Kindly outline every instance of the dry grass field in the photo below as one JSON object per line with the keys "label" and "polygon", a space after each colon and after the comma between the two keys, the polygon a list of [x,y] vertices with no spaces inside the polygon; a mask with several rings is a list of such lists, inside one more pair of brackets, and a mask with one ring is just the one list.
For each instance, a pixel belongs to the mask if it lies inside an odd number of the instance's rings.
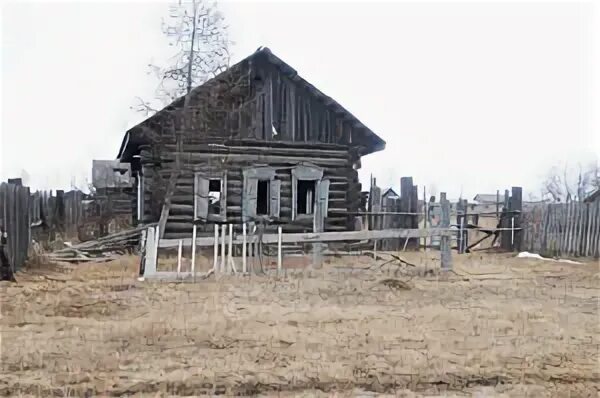
{"label": "dry grass field", "polygon": [[438,252],[426,253],[404,253],[404,257],[418,267],[381,266],[367,257],[337,257],[310,273],[288,270],[286,277],[266,276],[212,278],[196,283],[137,282],[137,257],[126,257],[112,263],[71,266],[49,265],[17,273],[18,283],[1,282],[1,336],[0,394],[14,396],[191,396],[221,394],[271,396],[358,396],[597,397],[600,389],[599,353],[600,321],[598,310],[600,275],[596,261],[579,265],[515,258],[509,255],[454,255],[454,272],[438,274]]}

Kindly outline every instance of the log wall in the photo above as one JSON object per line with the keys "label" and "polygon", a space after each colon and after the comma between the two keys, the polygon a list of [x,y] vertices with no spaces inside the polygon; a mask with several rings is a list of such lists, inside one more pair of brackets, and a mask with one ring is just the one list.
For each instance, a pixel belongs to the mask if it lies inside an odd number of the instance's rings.
{"label": "log wall", "polygon": [[[172,197],[164,238],[178,238],[189,237],[192,232],[194,212],[194,172],[206,173],[226,171],[227,175],[226,199],[227,211],[227,222],[239,226],[242,222],[243,168],[251,166],[267,165],[276,169],[276,178],[281,181],[280,202],[280,217],[266,229],[276,231],[277,225],[282,225],[284,232],[298,232],[313,231],[312,220],[292,221],[292,184],[291,169],[304,161],[323,168],[324,173],[323,177],[330,180],[328,204],[328,216],[325,220],[325,231],[331,231],[352,229],[353,220],[343,213],[350,211],[357,211],[360,205],[360,194],[361,188],[356,170],[352,167],[355,160],[347,148],[317,147],[309,145],[299,146],[281,144],[275,147],[242,144],[214,147],[205,143],[197,145],[192,144],[184,146],[185,152],[177,152],[175,145],[166,144],[157,159],[156,151],[142,150],[142,161],[144,173],[145,201],[144,222],[155,222],[159,220],[166,193],[167,182],[175,172],[176,182]],[[200,232],[213,233],[213,225],[200,227]]]}

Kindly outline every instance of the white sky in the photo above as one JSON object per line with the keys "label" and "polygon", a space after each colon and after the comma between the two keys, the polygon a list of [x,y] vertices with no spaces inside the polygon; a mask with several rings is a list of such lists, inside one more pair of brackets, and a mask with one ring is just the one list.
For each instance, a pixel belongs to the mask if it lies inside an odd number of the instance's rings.
{"label": "white sky", "polygon": [[[399,185],[400,176],[413,176],[416,184],[456,197],[462,192],[469,200],[477,192],[491,192],[519,184],[528,192],[538,193],[542,177],[551,165],[567,160],[572,164],[600,157],[598,81],[599,10],[595,3],[448,2],[235,2],[220,3],[230,26],[235,62],[264,45],[296,69],[303,77],[342,104],[387,142],[387,150],[363,158],[362,181],[366,188],[370,172],[376,176],[380,186]],[[26,175],[30,186],[37,188],[68,188],[72,182],[82,187],[91,174],[92,159],[115,159],[124,131],[145,117],[130,110],[134,96],[151,97],[157,82],[146,72],[149,61],[165,59],[170,53],[160,29],[160,19],[168,14],[166,2],[78,2],[4,2],[2,6],[2,106],[0,180]]]}

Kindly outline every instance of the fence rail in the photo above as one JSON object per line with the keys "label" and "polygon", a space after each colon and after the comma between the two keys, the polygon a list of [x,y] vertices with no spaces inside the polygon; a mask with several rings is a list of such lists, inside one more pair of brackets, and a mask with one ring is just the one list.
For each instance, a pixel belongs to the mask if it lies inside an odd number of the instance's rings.
{"label": "fence rail", "polygon": [[523,213],[523,250],[534,252],[549,256],[579,256],[600,257],[600,201],[593,203],[572,202],[563,204],[545,204],[535,206]]}

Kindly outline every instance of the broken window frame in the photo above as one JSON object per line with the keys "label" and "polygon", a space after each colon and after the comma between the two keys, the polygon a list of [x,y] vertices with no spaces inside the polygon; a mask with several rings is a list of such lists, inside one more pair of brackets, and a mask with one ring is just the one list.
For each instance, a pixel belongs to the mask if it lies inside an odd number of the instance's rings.
{"label": "broken window frame", "polygon": [[[297,221],[314,219],[314,215],[316,214],[316,207],[319,202],[319,183],[323,177],[323,169],[313,164],[306,163],[304,164],[299,164],[292,169],[292,221]],[[302,180],[315,181],[315,197],[313,201],[314,205],[312,210],[312,214],[298,214],[297,204],[298,188],[298,181]]]}
{"label": "broken window frame", "polygon": [[[226,171],[220,171],[222,172],[206,173],[198,172],[194,173],[194,221],[199,220],[207,222],[226,222],[227,218],[227,175]],[[219,204],[220,210],[218,214],[210,214],[210,207],[209,197],[210,187],[210,180],[220,180],[220,193]]]}
{"label": "broken window frame", "polygon": [[[274,167],[264,166],[258,166],[243,169],[242,215],[243,222],[250,222],[257,218],[273,218],[275,219],[280,217],[280,191],[281,181],[276,178],[276,173]],[[269,201],[267,205],[268,209],[268,214],[264,214],[258,215],[258,181],[269,181],[269,191],[267,197]]]}

